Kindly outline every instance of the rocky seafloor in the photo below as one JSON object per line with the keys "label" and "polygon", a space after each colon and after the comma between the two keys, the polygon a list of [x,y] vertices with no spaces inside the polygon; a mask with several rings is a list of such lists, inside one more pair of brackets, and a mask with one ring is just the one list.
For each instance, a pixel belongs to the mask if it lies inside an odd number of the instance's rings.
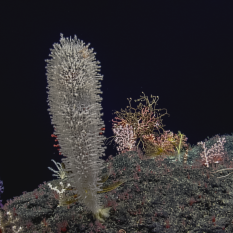
{"label": "rocky seafloor", "polygon": [[[108,159],[102,173],[106,174],[111,166],[112,173],[102,186],[108,187],[120,181],[124,182],[110,191],[98,194],[105,207],[111,207],[109,217],[102,223],[94,219],[92,213],[78,200],[68,205],[58,207],[59,201],[55,191],[49,188],[48,183],[58,187],[61,181],[65,184],[63,180],[57,179],[43,183],[35,190],[27,193],[8,201],[0,211],[0,227],[2,232],[21,232],[40,233],[44,232],[90,233],[98,232],[103,233],[150,233],[161,233],[165,232],[176,233],[200,233],[209,232],[214,233],[233,232],[233,175],[231,170],[226,170],[220,173],[215,171],[225,168],[233,168],[233,135],[222,135],[226,140],[224,147],[226,155],[222,162],[208,167],[202,165],[200,161],[200,154],[203,150],[202,146],[198,145],[192,147],[188,152],[187,163],[179,162],[173,157],[159,157],[147,159],[140,150],[122,153]],[[218,135],[206,141],[207,150],[217,142]],[[65,194],[72,197],[72,189]]]}

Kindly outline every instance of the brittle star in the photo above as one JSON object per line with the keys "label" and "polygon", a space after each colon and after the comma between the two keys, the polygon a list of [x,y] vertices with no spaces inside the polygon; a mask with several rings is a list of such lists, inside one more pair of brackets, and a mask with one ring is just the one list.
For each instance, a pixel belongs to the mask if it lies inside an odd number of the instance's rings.
{"label": "brittle star", "polygon": [[[233,168],[225,168],[227,169],[222,169],[215,172],[211,172],[214,173],[226,170],[233,170]],[[231,173],[228,174],[228,175],[220,177],[216,177],[218,178],[222,178],[227,176],[233,173],[233,172]]]}

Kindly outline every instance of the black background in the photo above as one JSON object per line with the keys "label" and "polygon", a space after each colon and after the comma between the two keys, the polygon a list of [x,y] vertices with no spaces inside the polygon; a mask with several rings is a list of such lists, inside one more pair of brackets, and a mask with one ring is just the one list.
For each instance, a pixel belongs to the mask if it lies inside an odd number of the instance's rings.
{"label": "black background", "polygon": [[[1,50],[0,57],[1,99],[1,132],[0,177],[4,185],[3,204],[9,199],[21,195],[23,191],[32,191],[37,188],[40,183],[54,179],[53,174],[47,167],[57,169],[51,159],[61,163],[61,157],[53,146],[54,140],[51,136],[53,129],[47,109],[47,85],[45,63],[53,44],[59,42],[61,32],[66,38],[75,35],[95,50],[97,60],[101,62],[101,74],[105,76],[102,84],[104,121],[106,125],[106,137],[113,136],[111,119],[115,117],[112,113],[126,108],[129,104],[127,98],[132,97],[132,106],[136,108],[137,104],[134,100],[139,99],[143,91],[151,102],[150,95],[159,96],[157,108],[166,108],[170,116],[163,117],[164,129],[176,133],[180,131],[188,137],[188,142],[192,145],[218,134],[229,134],[233,133],[232,88],[233,72],[232,68],[233,38],[232,26],[233,20],[233,1],[218,1],[214,0],[206,1],[112,1],[87,1],[67,1],[5,1],[1,5],[0,14],[1,34],[0,38]],[[106,156],[115,155],[117,151],[110,144],[106,152]]]}

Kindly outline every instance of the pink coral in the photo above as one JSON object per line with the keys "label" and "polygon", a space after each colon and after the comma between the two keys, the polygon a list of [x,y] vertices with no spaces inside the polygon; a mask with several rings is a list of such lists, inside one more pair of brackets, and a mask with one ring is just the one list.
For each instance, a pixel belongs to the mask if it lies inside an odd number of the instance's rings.
{"label": "pink coral", "polygon": [[135,144],[134,134],[133,133],[133,127],[129,125],[127,123],[125,127],[124,127],[121,125],[117,127],[113,128],[113,131],[116,136],[115,141],[115,142],[119,144],[119,146],[117,148],[118,151],[129,150],[131,150]]}
{"label": "pink coral", "polygon": [[200,154],[202,158],[202,161],[208,168],[210,163],[218,163],[223,160],[223,157],[225,154],[223,145],[226,141],[225,137],[224,139],[223,137],[221,141],[220,137],[217,142],[208,150],[205,145],[205,142],[198,142],[197,144],[202,146],[204,150],[201,154]]}

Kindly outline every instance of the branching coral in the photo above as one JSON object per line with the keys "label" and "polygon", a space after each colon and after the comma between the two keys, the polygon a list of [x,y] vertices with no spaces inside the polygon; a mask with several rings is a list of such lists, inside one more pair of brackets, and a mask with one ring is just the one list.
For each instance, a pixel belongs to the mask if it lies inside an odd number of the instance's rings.
{"label": "branching coral", "polygon": [[[162,114],[156,113],[156,110],[160,111],[164,109],[155,109],[158,99],[156,101],[156,97],[151,95],[153,99],[152,103],[150,103],[147,96],[142,92],[145,96],[140,96],[142,97],[134,102],[140,101],[144,101],[143,100],[147,102],[147,106],[142,105],[140,102],[136,109],[131,107],[131,98],[127,98],[129,101],[130,106],[127,106],[128,109],[129,107],[129,111],[121,109],[121,112],[116,111],[115,113],[118,117],[115,117],[116,121],[112,120],[113,124],[113,128],[115,129],[121,126],[121,127],[125,127],[128,125],[132,126],[133,133],[133,137],[130,138],[136,142],[137,139],[139,139],[137,146],[138,149],[139,144],[142,143],[142,147],[145,151],[143,136],[152,134],[159,135],[160,133],[159,129],[162,129],[164,131],[162,123],[161,117],[167,114],[168,113]],[[117,137],[120,135],[116,135],[112,137],[117,141]],[[154,133],[155,128],[158,130],[159,134],[158,133]],[[130,111],[134,109],[134,112]],[[155,104],[153,109],[153,104]]]}
{"label": "branching coral", "polygon": [[188,138],[183,134],[182,135],[180,131],[178,131],[178,135],[173,133],[174,132],[169,132],[170,130],[164,132],[160,137],[155,138],[154,135],[142,136],[145,140],[146,146],[146,155],[148,156],[152,156],[152,157],[160,155],[169,155],[173,156],[178,155],[178,159],[180,162],[180,156],[181,150],[183,147],[187,149],[189,147],[186,143],[186,142]]}
{"label": "branching coral", "polygon": [[[130,106],[126,106],[129,108],[129,111],[121,109],[121,112],[116,111],[117,117],[115,117],[115,121],[112,119],[113,125],[113,131],[115,135],[112,140],[114,140],[118,145],[117,150],[120,151],[131,150],[138,139],[137,148],[141,142],[142,144],[142,148],[147,156],[153,157],[160,155],[178,155],[178,159],[180,162],[180,155],[182,147],[188,147],[185,141],[187,141],[187,137],[179,131],[178,135],[168,131],[164,131],[162,123],[161,117],[167,114],[167,112],[161,115],[156,113],[156,110],[160,111],[164,109],[155,109],[158,100],[151,95],[153,98],[152,103],[150,103],[147,96],[142,92],[145,95],[134,102],[146,100],[147,106],[142,105],[142,103],[138,104],[137,109],[131,108],[131,98],[127,100],[129,100]],[[163,129],[163,134],[160,134],[160,129]],[[156,129],[159,133],[155,132]],[[130,111],[134,109],[134,112]],[[153,104],[155,104],[153,109]]]}

